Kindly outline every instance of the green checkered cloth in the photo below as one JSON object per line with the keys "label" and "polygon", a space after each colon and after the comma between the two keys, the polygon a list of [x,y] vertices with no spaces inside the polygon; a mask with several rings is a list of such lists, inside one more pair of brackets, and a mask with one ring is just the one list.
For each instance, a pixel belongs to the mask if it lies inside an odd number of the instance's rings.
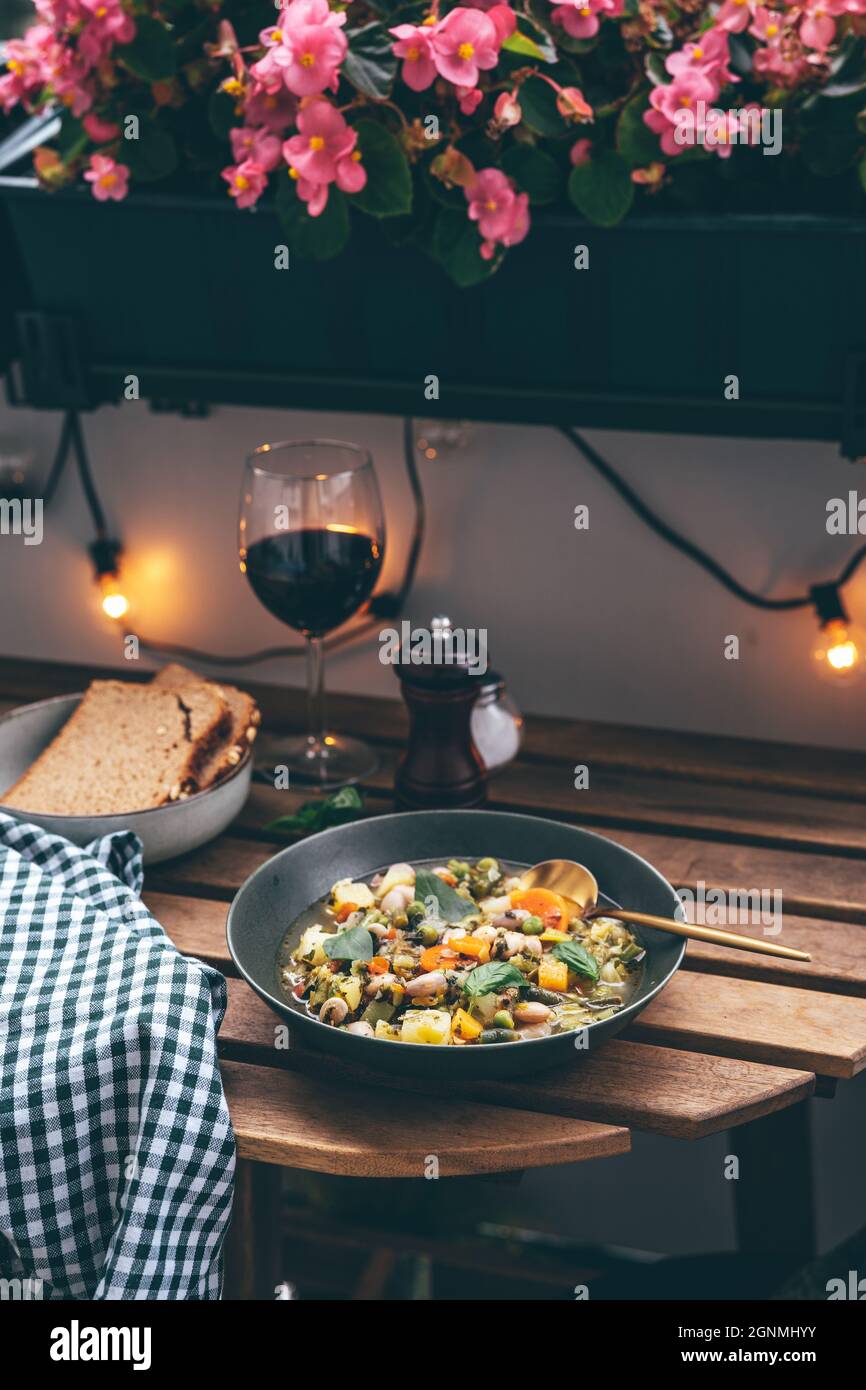
{"label": "green checkered cloth", "polygon": [[143,880],[141,843],[130,831],[107,836],[83,848],[0,813],[0,1277],[40,1279],[46,1298],[206,1300],[220,1298],[222,1246],[230,1218],[234,1168],[234,1140],[217,1064],[216,1035],[226,1007],[225,982],[216,970],[180,955],[139,898]]}

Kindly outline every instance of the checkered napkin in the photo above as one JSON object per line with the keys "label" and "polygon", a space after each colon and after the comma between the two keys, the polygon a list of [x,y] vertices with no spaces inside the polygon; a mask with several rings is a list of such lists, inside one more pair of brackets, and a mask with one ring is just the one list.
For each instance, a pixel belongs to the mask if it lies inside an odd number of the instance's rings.
{"label": "checkered napkin", "polygon": [[0,813],[0,1276],[43,1280],[44,1297],[91,1299],[216,1299],[221,1291],[221,1248],[230,1217],[234,1164],[234,1141],[216,1059],[215,1037],[226,1006],[225,982],[215,970],[181,956],[139,899],[143,878],[141,843],[131,831],[104,837],[83,848]]}

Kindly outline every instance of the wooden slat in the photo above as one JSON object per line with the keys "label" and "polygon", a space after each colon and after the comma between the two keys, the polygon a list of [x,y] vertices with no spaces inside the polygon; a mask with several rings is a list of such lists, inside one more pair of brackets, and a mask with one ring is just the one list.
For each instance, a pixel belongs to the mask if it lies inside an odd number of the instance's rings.
{"label": "wooden slat", "polygon": [[695,972],[680,971],[633,1023],[625,1035],[632,1039],[807,1070],[840,1078],[851,1077],[866,1065],[866,1000]]}
{"label": "wooden slat", "polygon": [[544,1116],[497,1106],[451,1101],[404,1092],[398,1102],[388,1090],[364,1090],[295,1073],[225,1061],[220,1066],[240,1158],[316,1171],[366,1177],[425,1177],[431,1156],[437,1158],[440,1177],[509,1171],[611,1156],[629,1151],[628,1129],[557,1116]]}
{"label": "wooden slat", "polygon": [[290,1049],[275,1047],[275,1035],[281,1019],[241,980],[228,981],[229,1005],[219,1036],[222,1054],[264,1066],[280,1067],[365,1088],[373,1087],[485,1101],[527,1110],[633,1127],[679,1138],[694,1139],[767,1114],[804,1099],[813,1093],[815,1078],[810,1073],[612,1039],[595,1054],[577,1055],[566,1065],[528,1077],[501,1081],[472,1081],[437,1084],[426,1079],[398,1077],[314,1052],[293,1035]]}

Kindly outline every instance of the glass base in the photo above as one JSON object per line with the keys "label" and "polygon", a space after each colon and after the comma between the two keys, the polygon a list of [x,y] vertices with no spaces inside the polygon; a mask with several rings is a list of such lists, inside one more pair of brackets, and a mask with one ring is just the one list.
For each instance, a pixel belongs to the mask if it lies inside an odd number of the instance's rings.
{"label": "glass base", "polygon": [[322,743],[304,736],[284,741],[274,740],[272,746],[264,749],[264,758],[256,762],[256,779],[276,786],[281,769],[287,769],[289,789],[304,789],[328,791],[357,782],[375,771],[379,764],[379,757],[374,749],[361,740],[347,736],[328,733]]}

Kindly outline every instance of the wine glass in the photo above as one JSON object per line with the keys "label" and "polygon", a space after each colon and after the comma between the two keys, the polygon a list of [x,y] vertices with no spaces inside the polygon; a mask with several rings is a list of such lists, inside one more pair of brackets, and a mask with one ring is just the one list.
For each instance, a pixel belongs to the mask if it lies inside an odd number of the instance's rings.
{"label": "wine glass", "polygon": [[379,758],[363,741],[325,731],[323,668],[323,637],[356,613],[369,599],[381,570],[385,540],[384,515],[371,455],[357,445],[331,440],[305,440],[262,445],[246,460],[239,512],[240,566],[260,602],[275,616],[306,638],[308,659],[308,733],[282,749],[276,761],[302,781],[324,790],[358,780],[376,767]]}

